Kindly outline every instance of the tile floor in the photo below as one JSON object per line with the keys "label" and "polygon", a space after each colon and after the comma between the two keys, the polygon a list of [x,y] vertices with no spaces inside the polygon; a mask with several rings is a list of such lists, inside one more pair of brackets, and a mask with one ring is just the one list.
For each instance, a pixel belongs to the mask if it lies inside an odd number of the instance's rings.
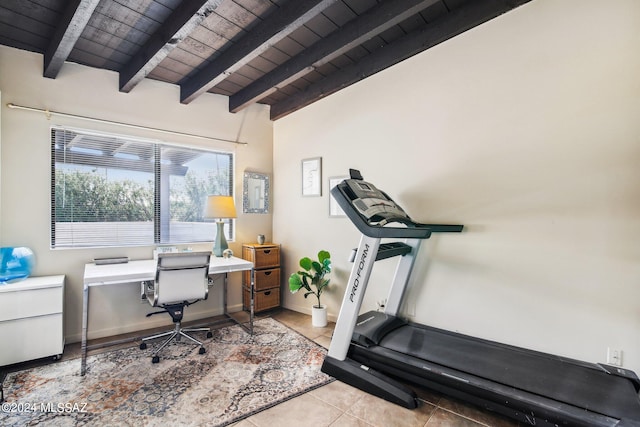
{"label": "tile floor", "polygon": [[[326,385],[250,417],[232,426],[237,427],[285,427],[289,426],[302,427],[433,427],[477,427],[481,426],[500,427],[516,427],[518,423],[468,405],[425,390],[415,389],[421,401],[419,407],[413,410],[406,409],[373,396],[338,381]],[[285,309],[280,309],[257,317],[271,316],[328,349],[334,324],[330,323],[326,328],[312,328],[310,316]],[[80,357],[80,343],[66,344],[62,360]],[[44,359],[10,366],[8,370],[19,370],[50,362]],[[111,337],[106,340],[129,338],[132,334],[115,337]],[[135,336],[153,335],[154,331],[145,331],[145,334],[138,332]],[[90,354],[115,349],[109,348],[92,350]],[[94,340],[89,345],[99,344],[100,340]],[[131,341],[121,346],[132,346]]]}

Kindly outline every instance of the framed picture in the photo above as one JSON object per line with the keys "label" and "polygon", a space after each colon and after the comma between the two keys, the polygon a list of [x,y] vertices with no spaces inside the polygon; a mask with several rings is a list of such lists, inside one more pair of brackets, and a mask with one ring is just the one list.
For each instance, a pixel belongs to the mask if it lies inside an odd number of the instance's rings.
{"label": "framed picture", "polygon": [[328,181],[329,181],[329,217],[342,217],[346,216],[343,210],[338,204],[331,193],[331,190],[337,185],[344,180],[350,178],[347,176],[338,176],[334,177],[330,177]]}
{"label": "framed picture", "polygon": [[321,170],[322,166],[321,157],[314,157],[316,158],[303,159],[301,164],[302,174],[302,196],[321,196],[321,183],[322,175]]}

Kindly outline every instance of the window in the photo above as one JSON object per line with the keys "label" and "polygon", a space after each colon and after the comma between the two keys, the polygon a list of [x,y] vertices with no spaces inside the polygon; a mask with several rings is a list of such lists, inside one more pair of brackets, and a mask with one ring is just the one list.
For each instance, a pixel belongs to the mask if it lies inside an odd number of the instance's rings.
{"label": "window", "polygon": [[[51,246],[55,248],[69,247],[145,245],[187,243],[214,240],[216,231],[215,223],[202,218],[207,195],[232,195],[233,183],[233,154],[193,149],[117,135],[109,135],[74,129],[51,128],[52,181],[51,192]],[[233,220],[226,220],[225,233],[232,240]]]}

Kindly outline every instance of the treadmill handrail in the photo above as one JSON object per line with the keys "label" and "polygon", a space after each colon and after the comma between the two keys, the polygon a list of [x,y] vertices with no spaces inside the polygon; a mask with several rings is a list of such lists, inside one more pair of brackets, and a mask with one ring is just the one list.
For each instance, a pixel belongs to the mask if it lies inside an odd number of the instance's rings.
{"label": "treadmill handrail", "polygon": [[352,202],[342,189],[345,187],[344,181],[331,189],[331,193],[336,201],[360,232],[369,237],[382,238],[405,238],[428,239],[432,232],[461,232],[464,225],[425,224],[416,222],[407,217],[403,218],[398,217],[389,219],[387,224],[398,223],[404,224],[407,227],[394,227],[370,224],[353,206]]}

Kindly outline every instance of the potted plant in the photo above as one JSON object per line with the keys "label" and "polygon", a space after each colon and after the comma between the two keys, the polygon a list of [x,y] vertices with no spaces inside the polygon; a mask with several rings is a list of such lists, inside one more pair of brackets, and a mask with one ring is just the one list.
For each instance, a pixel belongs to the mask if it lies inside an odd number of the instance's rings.
{"label": "potted plant", "polygon": [[322,293],[328,285],[330,280],[324,277],[331,272],[331,266],[330,253],[324,250],[318,251],[318,261],[313,260],[308,257],[304,257],[300,259],[299,264],[303,270],[293,273],[289,278],[289,286],[291,293],[295,293],[304,288],[306,292],[304,295],[305,299],[310,295],[314,295],[317,299],[317,305],[312,306],[312,324],[316,327],[323,327],[327,325],[327,317],[326,306],[321,304],[320,297]]}

